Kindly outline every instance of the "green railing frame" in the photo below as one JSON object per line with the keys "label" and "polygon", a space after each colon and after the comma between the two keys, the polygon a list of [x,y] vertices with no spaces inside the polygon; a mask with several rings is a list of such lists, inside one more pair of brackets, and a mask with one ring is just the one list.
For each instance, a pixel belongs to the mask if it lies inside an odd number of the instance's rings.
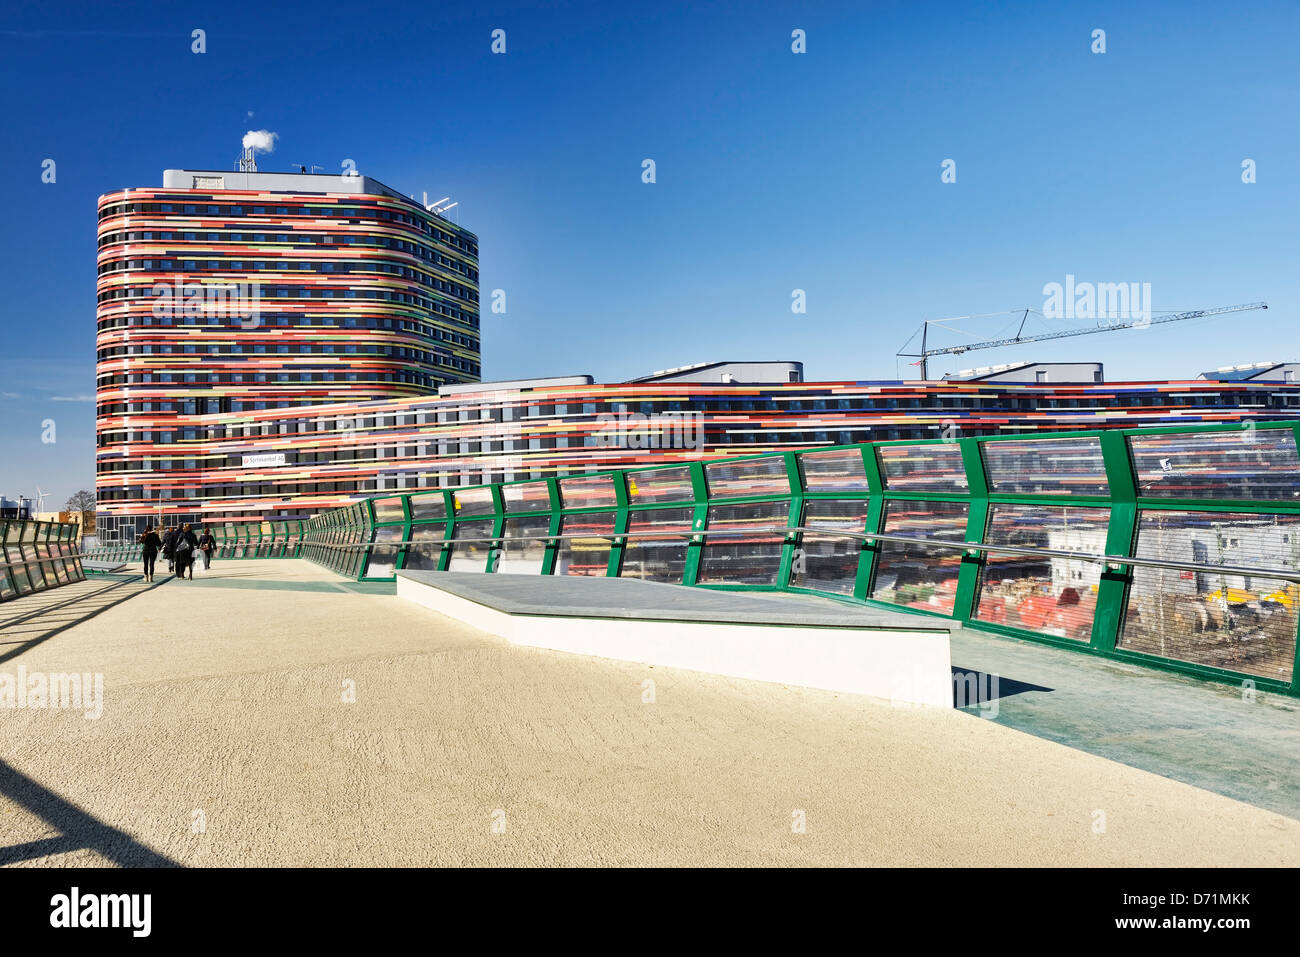
{"label": "green railing frame", "polygon": [[85,572],[78,551],[78,538],[80,526],[76,524],[16,519],[0,519],[0,571],[0,602],[85,579]]}
{"label": "green railing frame", "polygon": [[[1028,435],[1006,434],[920,441],[886,441],[620,469],[562,477],[413,492],[390,492],[320,515],[306,523],[302,555],[348,577],[391,582],[405,565],[411,545],[384,546],[382,540],[407,543],[415,532],[441,530],[427,541],[438,547],[435,568],[448,569],[454,548],[442,546],[460,536],[500,538],[511,519],[548,517],[549,536],[562,534],[568,520],[598,513],[614,513],[613,529],[591,537],[627,533],[632,516],[660,509],[691,509],[693,531],[708,530],[710,510],[718,506],[772,503],[786,508],[784,525],[793,529],[802,524],[806,504],[820,500],[862,500],[866,506],[865,533],[882,532],[887,504],[893,501],[957,502],[968,506],[964,541],[984,543],[990,507],[1003,504],[1095,506],[1108,509],[1105,555],[1133,558],[1140,510],[1300,514],[1300,483],[1293,501],[1142,497],[1128,443],[1132,437],[1287,430],[1300,448],[1300,423],[1280,422],[1091,430]],[[870,599],[881,543],[862,543],[852,595],[824,592],[789,584],[801,533],[789,531],[782,540],[779,565],[771,584],[701,583],[700,578],[707,543],[698,536],[687,539],[682,585],[723,589],[805,592],[925,615],[942,614],[986,631],[1222,681],[1251,681],[1258,689],[1298,695],[1295,661],[1289,682],[1130,650],[1117,645],[1123,626],[1133,566],[1102,567],[1091,634],[1087,642],[979,619],[975,615],[984,553],[962,553],[952,615]],[[1040,443],[1061,440],[1097,440],[1108,493],[1093,495],[1056,492],[1000,493],[989,488],[983,450],[996,442]],[[890,447],[929,447],[956,444],[967,487],[940,492],[891,490],[883,477],[877,450]],[[769,459],[782,460],[787,487],[778,493],[711,495],[707,475],[710,469]],[[805,482],[799,465],[804,455],[849,450],[861,453],[866,487],[857,491],[819,491]],[[675,469],[688,471],[690,489],[680,499],[641,505],[629,493],[628,478]],[[566,504],[563,490],[575,481],[589,481],[596,476],[611,476],[613,494],[598,503]],[[527,485],[546,486],[546,506],[526,510],[504,508],[509,489]],[[605,575],[618,577],[629,545],[616,540],[610,546]],[[540,574],[554,574],[563,544],[546,542]],[[491,500],[491,511],[470,515],[456,503],[475,494]],[[503,547],[498,543],[485,548],[485,572],[494,572]],[[370,562],[378,544],[386,560]],[[413,517],[430,509],[437,514],[431,520]]]}
{"label": "green railing frame", "polygon": [[[196,524],[195,530],[206,528],[211,531],[216,542],[213,554],[214,560],[226,560],[238,558],[303,558],[305,528],[308,522],[302,520],[267,522],[257,521],[215,522],[206,525]],[[141,546],[135,542],[100,546],[87,550],[84,555],[87,560],[132,563],[142,562]]]}

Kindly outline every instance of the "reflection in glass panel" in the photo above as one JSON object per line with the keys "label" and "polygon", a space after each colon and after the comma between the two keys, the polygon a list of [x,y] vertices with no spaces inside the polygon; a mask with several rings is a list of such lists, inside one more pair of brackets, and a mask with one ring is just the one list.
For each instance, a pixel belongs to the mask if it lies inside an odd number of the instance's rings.
{"label": "reflection in glass panel", "polygon": [[[448,566],[449,571],[485,572],[491,547],[490,541],[468,541],[453,547]],[[453,540],[490,538],[493,534],[494,521],[489,519],[469,522],[457,522],[453,532]]]}
{"label": "reflection in glass panel", "polygon": [[669,468],[628,472],[626,476],[628,488],[629,500],[632,506],[675,502],[693,502],[693,490],[689,467],[673,467]]}
{"label": "reflection in glass panel", "polygon": [[494,510],[491,486],[483,487],[459,488],[452,491],[453,506],[455,515],[457,519],[467,517],[492,514]]}
{"label": "reflection in glass panel", "polygon": [[446,508],[444,496],[440,493],[415,495],[411,496],[410,501],[413,521],[444,521],[446,517]]}
{"label": "reflection in glass panel", "polygon": [[560,497],[564,508],[594,507],[601,506],[613,507],[617,502],[612,474],[593,474],[564,478],[559,481]]}
{"label": "reflection in glass panel", "polygon": [[697,582],[714,584],[756,584],[775,585],[777,581],[789,510],[789,502],[764,502],[741,505],[713,506],[708,509],[708,529],[716,530],[740,531],[776,527],[776,531],[759,531],[743,536],[710,536],[705,539]]}
{"label": "reflection in glass panel", "polygon": [[403,521],[405,516],[401,497],[389,497],[391,498],[376,499],[372,501],[376,523],[386,523]]}
{"label": "reflection in glass panel", "polygon": [[[960,549],[935,547],[931,545],[880,541],[871,598],[947,614],[953,611],[962,553]],[[920,539],[956,542],[965,542],[968,508],[967,503],[888,500],[885,504],[883,533]]]}
{"label": "reflection in glass panel", "polygon": [[550,519],[548,515],[505,519],[504,529],[505,540],[497,569],[498,573],[538,574],[542,572],[546,549],[545,536],[549,534]]}
{"label": "reflection in glass panel", "polygon": [[442,551],[441,543],[445,533],[445,523],[436,523],[412,526],[410,537],[412,544],[408,546],[407,554],[404,563],[404,569],[436,570]]}
{"label": "reflection in glass panel", "polygon": [[1293,431],[1289,429],[1262,429],[1251,427],[1238,431],[1165,435],[1137,435],[1129,437],[1129,445],[1138,480],[1139,494],[1143,496],[1187,498],[1293,500],[1300,481],[1300,465]]}
{"label": "reflection in glass panel", "polygon": [[784,495],[790,492],[789,481],[784,458],[780,456],[770,456],[765,458],[738,462],[725,461],[705,464],[704,468],[709,497],[714,498],[767,495]]}
{"label": "reflection in glass panel", "polygon": [[1038,439],[982,442],[981,448],[990,490],[997,494],[1032,493],[1107,495],[1108,489],[1100,440],[1095,437],[1068,437],[1056,439]]}
{"label": "reflection in glass panel", "polygon": [[[789,581],[792,586],[849,595],[853,593],[863,546],[862,540],[835,535],[822,535],[804,532]],[[859,533],[866,531],[867,500],[820,500],[810,500],[805,504],[803,526]]]}
{"label": "reflection in glass panel", "polygon": [[624,554],[621,577],[673,583],[682,583],[689,540],[679,535],[665,534],[671,532],[688,532],[692,530],[693,508],[687,507],[640,510],[630,513],[629,532],[654,532],[663,534],[662,538],[653,537],[629,538]]}
{"label": "reflection in glass panel", "polygon": [[861,449],[848,449],[798,453],[798,460],[805,489],[809,492],[868,492],[868,486]]}
{"label": "reflection in glass panel", "polygon": [[602,577],[606,575],[612,542],[607,536],[612,535],[615,529],[616,512],[598,512],[563,516],[561,531],[562,535],[593,536],[561,540],[554,574],[563,575]]}
{"label": "reflection in glass panel", "polygon": [[962,461],[960,447],[954,443],[933,443],[935,444],[904,446],[882,445],[875,448],[885,487],[891,491],[964,493],[968,491],[968,483]]}
{"label": "reflection in glass panel", "polygon": [[372,541],[376,543],[370,550],[370,560],[366,570],[366,578],[383,578],[392,577],[395,573],[395,564],[400,545],[382,545],[386,542],[400,542],[403,537],[403,527],[399,525],[376,528]]}
{"label": "reflection in glass panel", "polygon": [[545,510],[550,509],[550,504],[548,484],[544,481],[506,485],[502,486],[505,511],[510,512]]}
{"label": "reflection in glass panel", "polygon": [[[989,552],[981,574],[976,619],[1085,642],[1090,640],[1102,565],[1079,560]],[[1104,555],[1110,509],[1060,506],[993,504],[990,509],[984,543]]]}
{"label": "reflection in glass panel", "polygon": [[[1134,566],[1120,648],[1283,681],[1291,680],[1295,653],[1298,592],[1296,584],[1260,575]],[[1300,566],[1300,515],[1220,513],[1145,509],[1140,511],[1135,556],[1202,565],[1286,570],[1294,573]]]}

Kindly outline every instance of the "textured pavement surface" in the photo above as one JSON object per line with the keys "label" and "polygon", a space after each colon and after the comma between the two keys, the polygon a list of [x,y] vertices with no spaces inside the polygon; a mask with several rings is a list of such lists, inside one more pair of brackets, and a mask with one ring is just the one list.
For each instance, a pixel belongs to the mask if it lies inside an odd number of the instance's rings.
{"label": "textured pavement surface", "polygon": [[0,672],[100,672],[104,682],[103,714],[94,721],[71,709],[0,709],[0,864],[353,865],[1219,865],[1293,866],[1300,861],[1300,821],[956,710],[897,708],[878,700],[511,646],[370,586],[352,586],[303,560],[218,562],[207,580],[161,583],[33,644],[25,637]]}

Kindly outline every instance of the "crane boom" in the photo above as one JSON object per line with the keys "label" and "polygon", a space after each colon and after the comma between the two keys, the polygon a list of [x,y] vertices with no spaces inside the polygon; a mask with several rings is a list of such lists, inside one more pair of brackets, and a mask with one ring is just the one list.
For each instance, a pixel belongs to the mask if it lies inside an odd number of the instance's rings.
{"label": "crane boom", "polygon": [[932,349],[926,347],[926,332],[931,321],[925,321],[922,330],[922,347],[919,353],[898,352],[899,356],[920,357],[922,379],[928,378],[928,361],[931,356],[942,355],[958,355],[970,351],[1003,347],[1025,343],[1122,330],[1128,328],[1142,328],[1151,325],[1268,308],[1267,302],[1253,302],[1243,304],[1191,311],[1153,318],[1111,323],[1093,328],[1068,330],[1024,336],[1018,333],[1015,337],[998,339]]}

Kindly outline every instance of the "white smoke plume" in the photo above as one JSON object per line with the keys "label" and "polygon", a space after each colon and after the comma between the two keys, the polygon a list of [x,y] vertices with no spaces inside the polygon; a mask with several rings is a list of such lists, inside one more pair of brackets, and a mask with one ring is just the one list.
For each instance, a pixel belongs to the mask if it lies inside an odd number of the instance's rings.
{"label": "white smoke plume", "polygon": [[275,141],[279,138],[277,133],[263,129],[254,131],[250,130],[243,137],[242,144],[245,149],[251,148],[256,152],[264,152],[268,153],[274,151]]}

